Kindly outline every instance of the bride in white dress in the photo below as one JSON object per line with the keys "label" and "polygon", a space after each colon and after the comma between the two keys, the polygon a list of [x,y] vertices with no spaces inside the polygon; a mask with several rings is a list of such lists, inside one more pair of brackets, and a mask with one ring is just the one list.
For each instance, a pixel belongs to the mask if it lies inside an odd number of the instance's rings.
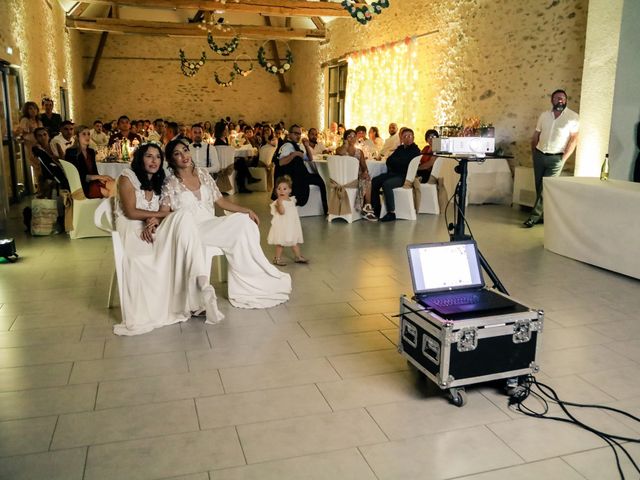
{"label": "bride in white dress", "polygon": [[[162,209],[178,212],[187,211],[193,214],[198,228],[200,239],[204,245],[218,247],[223,250],[228,261],[228,298],[233,306],[241,308],[269,308],[287,301],[291,290],[291,279],[289,275],[278,270],[266,258],[260,245],[260,236],[258,228],[259,219],[253,211],[235,204],[224,198],[211,177],[206,170],[196,168],[192,161],[188,146],[184,140],[173,140],[165,148],[167,161],[173,173],[168,175],[162,191]],[[215,217],[214,204],[235,214],[222,217]]]}
{"label": "bride in white dress", "polygon": [[118,181],[118,196],[116,200],[116,228],[120,235],[124,250],[123,273],[123,289],[122,308],[124,316],[121,324],[114,326],[114,333],[121,335],[135,335],[145,333],[159,327],[190,319],[191,311],[200,310],[204,306],[207,310],[207,320],[211,323],[221,319],[215,301],[215,294],[208,282],[209,268],[205,264],[202,244],[199,239],[196,225],[192,216],[160,211],[160,194],[165,175],[162,167],[163,153],[157,144],[143,144],[136,152],[131,167],[123,172]]}

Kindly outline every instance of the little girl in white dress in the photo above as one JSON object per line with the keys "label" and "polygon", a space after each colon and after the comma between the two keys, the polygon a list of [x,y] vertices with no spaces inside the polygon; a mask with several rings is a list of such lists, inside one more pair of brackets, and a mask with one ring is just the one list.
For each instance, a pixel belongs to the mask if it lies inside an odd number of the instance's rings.
{"label": "little girl in white dress", "polygon": [[308,263],[308,260],[302,256],[300,249],[299,244],[303,243],[303,237],[301,225],[296,206],[296,198],[291,196],[292,188],[292,181],[290,176],[286,175],[276,179],[276,189],[277,199],[270,204],[272,217],[271,227],[267,239],[268,244],[276,246],[273,264],[280,266],[287,265],[282,259],[282,253],[285,246],[292,248],[295,256],[294,263]]}

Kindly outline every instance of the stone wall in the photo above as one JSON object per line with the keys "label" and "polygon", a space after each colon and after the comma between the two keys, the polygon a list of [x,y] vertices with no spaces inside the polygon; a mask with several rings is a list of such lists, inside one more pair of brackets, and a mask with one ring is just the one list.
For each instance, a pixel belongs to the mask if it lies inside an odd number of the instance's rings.
{"label": "stone wall", "polygon": [[[248,122],[283,120],[287,123],[295,121],[290,112],[292,94],[279,92],[280,86],[277,76],[266,73],[257,63],[257,51],[262,42],[241,40],[238,49],[226,59],[210,50],[205,38],[173,38],[130,35],[110,35],[95,79],[95,89],[87,91],[87,101],[82,110],[82,116],[87,122],[96,118],[113,119],[124,113],[133,118],[144,118],[152,120],[157,117],[169,118],[179,122],[192,123],[197,121],[212,120],[229,115],[234,119],[243,119]],[[180,70],[179,51],[182,47],[188,59],[199,58],[202,52],[206,52],[207,58],[205,64],[194,77],[185,77]],[[221,87],[214,82],[214,73],[218,72],[221,81],[227,79],[234,60],[238,59],[241,68],[248,69],[250,61],[247,56],[251,58],[253,72],[246,77],[237,76],[231,87]],[[83,43],[83,68],[88,73],[98,43],[99,35],[86,34]],[[298,69],[298,55],[294,52],[295,59],[292,72]],[[287,73],[285,77],[289,85],[292,73]],[[271,59],[270,50],[267,46],[267,57]],[[280,56],[284,57],[285,52],[280,49]]]}
{"label": "stone wall", "polygon": [[81,73],[77,54],[79,42],[79,33],[65,29],[64,11],[57,0],[2,0],[0,4],[0,45],[6,53],[6,47],[12,47],[17,53],[7,60],[21,66],[26,100],[32,100],[40,104],[42,96],[48,96],[58,103],[61,87],[68,89],[70,116],[75,119],[77,106],[81,98]]}
{"label": "stone wall", "polygon": [[[515,156],[514,164],[530,164],[530,140],[538,115],[549,106],[549,95],[555,88],[564,88],[568,93],[571,108],[579,112],[579,106],[588,0],[538,0],[531,2],[516,0],[431,0],[427,2],[416,2],[412,0],[393,0],[390,7],[365,27],[350,19],[335,20],[329,24],[330,42],[320,47],[319,63],[339,58],[347,53],[401,40],[406,37],[435,32],[418,39],[418,60],[416,65],[421,81],[417,121],[418,138],[422,139],[426,129],[439,124],[459,124],[464,117],[477,116],[496,127],[497,144]],[[387,126],[378,126],[385,132]]]}

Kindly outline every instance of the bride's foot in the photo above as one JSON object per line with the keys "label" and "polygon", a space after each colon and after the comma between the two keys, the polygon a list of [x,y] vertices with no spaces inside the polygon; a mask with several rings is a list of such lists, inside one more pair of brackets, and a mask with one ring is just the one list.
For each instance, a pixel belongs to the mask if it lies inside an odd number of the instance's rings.
{"label": "bride's foot", "polygon": [[214,288],[210,285],[208,285],[203,288],[202,293],[202,301],[203,305],[206,310],[206,319],[205,324],[216,324],[223,320],[224,316],[219,310],[217,304],[217,300]]}

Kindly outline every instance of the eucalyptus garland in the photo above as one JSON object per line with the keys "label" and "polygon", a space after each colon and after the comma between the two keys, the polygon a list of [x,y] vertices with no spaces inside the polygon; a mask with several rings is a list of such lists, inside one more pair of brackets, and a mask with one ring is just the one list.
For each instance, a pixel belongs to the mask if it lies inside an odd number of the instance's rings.
{"label": "eucalyptus garland", "polygon": [[287,49],[286,56],[286,61],[279,67],[269,61],[266,60],[265,55],[265,49],[261,46],[258,51],[258,63],[269,73],[274,74],[283,74],[290,70],[293,62],[293,55],[290,49]]}
{"label": "eucalyptus garland", "polygon": [[227,56],[236,50],[239,44],[239,39],[237,36],[233,37],[231,41],[219,47],[215,42],[210,32],[209,34],[208,32],[207,41],[210,47],[214,52],[223,56]]}
{"label": "eucalyptus garland", "polygon": [[244,77],[248,76],[253,70],[253,63],[250,63],[249,67],[247,70],[243,70],[238,64],[239,63],[235,62],[233,64],[233,69],[235,73]]}
{"label": "eucalyptus garland", "polygon": [[378,0],[373,2],[369,5],[365,4],[358,7],[354,0],[343,0],[341,3],[342,7],[349,12],[352,17],[362,24],[365,25],[372,20],[374,14],[380,14],[384,8],[388,8],[390,5],[390,0]]}
{"label": "eucalyptus garland", "polygon": [[206,55],[203,51],[199,61],[186,59],[184,51],[181,48],[180,52],[181,70],[183,74],[188,77],[193,77],[199,70],[204,64],[206,60]]}
{"label": "eucalyptus garland", "polygon": [[231,87],[233,84],[234,79],[235,81],[236,74],[233,70],[232,72],[231,70],[229,78],[227,81],[221,81],[217,71],[214,74],[214,79],[216,83],[220,86],[225,87]]}

